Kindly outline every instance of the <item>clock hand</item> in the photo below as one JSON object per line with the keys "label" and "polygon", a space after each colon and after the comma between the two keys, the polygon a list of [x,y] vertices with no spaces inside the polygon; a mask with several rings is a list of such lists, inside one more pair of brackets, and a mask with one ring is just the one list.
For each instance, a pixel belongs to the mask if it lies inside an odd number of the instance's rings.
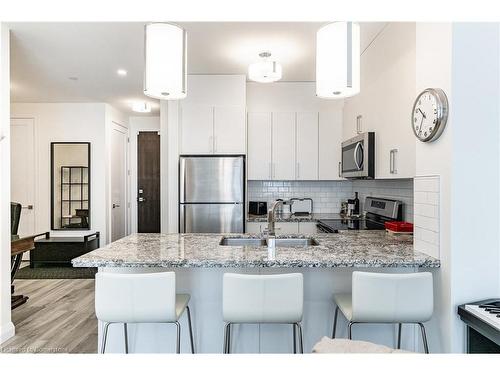
{"label": "clock hand", "polygon": [[422,129],[424,117],[422,117],[421,122],[419,128],[418,134],[421,135],[422,131]]}
{"label": "clock hand", "polygon": [[426,116],[424,112],[419,108],[418,107],[418,111],[420,111],[420,113],[424,116],[422,117],[426,119]]}

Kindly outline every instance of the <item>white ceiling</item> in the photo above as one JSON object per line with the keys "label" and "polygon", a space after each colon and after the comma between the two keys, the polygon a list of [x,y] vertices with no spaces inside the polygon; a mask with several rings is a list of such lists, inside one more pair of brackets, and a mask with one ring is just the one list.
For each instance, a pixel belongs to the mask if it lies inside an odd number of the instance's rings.
{"label": "white ceiling", "polygon": [[[143,95],[142,90],[143,68],[143,23],[11,23],[11,97],[13,102],[106,102],[127,113],[134,114],[129,107],[132,100],[146,100],[153,104],[153,114],[158,115],[158,102]],[[181,24],[188,32],[188,74],[246,74],[248,65],[258,59],[258,52],[270,51],[283,67],[283,81],[315,81],[315,33],[322,23],[246,23],[195,22]],[[386,23],[361,23],[361,47],[363,51],[383,28]],[[119,77],[115,71],[120,68],[128,70],[127,77]]]}

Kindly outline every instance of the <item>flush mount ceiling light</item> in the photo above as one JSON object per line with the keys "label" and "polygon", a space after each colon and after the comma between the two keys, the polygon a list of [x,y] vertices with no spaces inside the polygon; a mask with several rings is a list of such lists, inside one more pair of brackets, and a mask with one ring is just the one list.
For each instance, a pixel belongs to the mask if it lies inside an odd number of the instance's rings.
{"label": "flush mount ceiling light", "polygon": [[152,98],[167,100],[182,99],[186,97],[186,71],[187,63],[186,56],[187,38],[186,31],[179,26],[168,23],[150,23],[145,26],[145,43],[144,47],[145,61],[144,84],[144,94]]}
{"label": "flush mount ceiling light", "polygon": [[271,54],[270,52],[263,52],[258,55],[262,58],[262,61],[257,62],[250,65],[248,69],[248,76],[250,80],[263,83],[275,82],[282,78],[282,67],[278,62],[270,60]]}
{"label": "flush mount ceiling light", "polygon": [[359,93],[360,89],[360,39],[359,24],[351,22],[334,22],[324,26],[317,31],[316,58],[316,93],[318,97],[327,98],[343,98],[353,96]]}
{"label": "flush mount ceiling light", "polygon": [[143,113],[147,113],[151,112],[151,104],[146,102],[133,102],[131,106],[133,111],[136,112]]}

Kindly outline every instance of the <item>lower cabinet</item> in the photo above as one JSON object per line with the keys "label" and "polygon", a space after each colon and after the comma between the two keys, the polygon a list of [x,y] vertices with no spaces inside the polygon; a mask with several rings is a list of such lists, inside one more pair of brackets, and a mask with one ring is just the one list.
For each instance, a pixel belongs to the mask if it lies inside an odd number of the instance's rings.
{"label": "lower cabinet", "polygon": [[[316,226],[316,222],[275,222],[275,230],[277,235],[284,234],[312,234],[317,233]],[[262,233],[266,231],[268,226],[267,222],[247,222],[246,229],[246,233]]]}

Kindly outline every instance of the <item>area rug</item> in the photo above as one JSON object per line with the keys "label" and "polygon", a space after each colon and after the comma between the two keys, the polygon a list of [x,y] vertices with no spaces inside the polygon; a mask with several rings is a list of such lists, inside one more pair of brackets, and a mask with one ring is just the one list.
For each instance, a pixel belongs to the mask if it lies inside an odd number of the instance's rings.
{"label": "area rug", "polygon": [[31,268],[28,266],[19,269],[15,276],[15,279],[94,279],[98,268],[87,268],[59,267],[41,267]]}

